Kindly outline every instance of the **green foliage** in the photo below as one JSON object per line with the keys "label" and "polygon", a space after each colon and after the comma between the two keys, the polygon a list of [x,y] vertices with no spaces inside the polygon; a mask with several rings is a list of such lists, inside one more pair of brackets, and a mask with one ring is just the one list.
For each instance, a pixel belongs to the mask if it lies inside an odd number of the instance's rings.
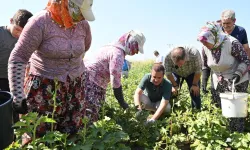
{"label": "green foliage", "polygon": [[129,137],[127,133],[123,132],[121,126],[120,126],[113,120],[108,117],[105,117],[105,118],[96,122],[88,128],[88,129],[87,133],[80,131],[77,138],[75,138],[71,144],[71,145],[70,149],[75,150],[83,149],[84,150],[107,150],[105,149],[114,150],[119,149],[128,150],[129,148],[124,145],[123,142],[129,141]]}
{"label": "green foliage", "polygon": [[[84,127],[78,134],[73,137],[53,130],[42,137],[38,138],[34,137],[37,126],[43,122],[54,123],[54,120],[49,118],[46,116],[39,116],[35,113],[30,113],[26,116],[23,116],[22,120],[15,125],[16,129],[16,135],[18,136],[18,140],[6,149],[60,149],[77,150],[81,149],[86,150],[125,150],[141,148],[146,149],[153,149],[157,150],[168,149],[174,150],[179,149],[183,150],[188,149],[207,150],[216,149],[220,150],[229,147],[233,149],[250,149],[250,134],[248,133],[250,130],[250,119],[247,117],[246,126],[246,133],[232,133],[227,129],[228,123],[226,118],[222,116],[221,109],[216,108],[211,102],[211,94],[204,95],[202,94],[202,110],[198,111],[191,108],[191,101],[187,85],[184,84],[178,97],[169,101],[172,105],[172,112],[162,117],[153,124],[147,124],[145,123],[147,119],[153,113],[148,111],[143,111],[140,117],[136,117],[137,110],[134,108],[133,97],[135,91],[145,73],[150,73],[153,62],[149,61],[147,62],[133,62],[131,71],[129,73],[129,77],[125,79],[122,79],[123,90],[125,99],[129,104],[130,108],[124,111],[119,105],[114,97],[113,92],[110,86],[108,87],[106,95],[106,100],[102,107],[102,111],[100,113],[100,120],[89,126],[88,119],[84,117],[83,121]],[[32,142],[22,147],[21,148],[20,138],[23,133],[30,133],[32,136]],[[231,138],[231,142],[226,142],[227,138]],[[54,100],[56,97],[54,94]],[[248,111],[250,113],[250,107]]]}

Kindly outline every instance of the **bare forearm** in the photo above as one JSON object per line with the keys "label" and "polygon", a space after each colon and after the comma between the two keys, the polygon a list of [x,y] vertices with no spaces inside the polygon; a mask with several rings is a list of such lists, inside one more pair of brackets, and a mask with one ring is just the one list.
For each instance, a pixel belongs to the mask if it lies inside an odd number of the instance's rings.
{"label": "bare forearm", "polygon": [[141,107],[140,101],[139,98],[139,94],[135,94],[134,97],[134,102],[135,106],[137,106]]}
{"label": "bare forearm", "polygon": [[151,119],[157,120],[162,114],[166,108],[168,104],[168,101],[164,101],[166,102],[161,102],[160,106],[159,107],[156,111]]}
{"label": "bare forearm", "polygon": [[167,75],[167,77],[171,82],[174,87],[178,85],[177,84],[175,80],[174,79],[173,75],[172,74],[168,74],[170,75]]}
{"label": "bare forearm", "polygon": [[245,49],[247,56],[248,54],[248,58],[250,58],[250,48],[246,47],[244,47],[244,51]]}
{"label": "bare forearm", "polygon": [[198,83],[200,79],[201,73],[196,73],[194,76],[192,84],[197,85],[198,85]]}

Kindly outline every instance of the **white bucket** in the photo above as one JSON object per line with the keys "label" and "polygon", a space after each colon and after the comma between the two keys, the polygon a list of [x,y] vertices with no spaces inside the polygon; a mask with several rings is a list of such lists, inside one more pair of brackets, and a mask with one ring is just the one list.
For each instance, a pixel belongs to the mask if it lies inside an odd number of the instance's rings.
{"label": "white bucket", "polygon": [[247,106],[248,93],[236,93],[228,92],[226,93],[220,93],[221,103],[222,111],[222,115],[228,118],[241,117],[246,117],[248,113],[248,104]]}

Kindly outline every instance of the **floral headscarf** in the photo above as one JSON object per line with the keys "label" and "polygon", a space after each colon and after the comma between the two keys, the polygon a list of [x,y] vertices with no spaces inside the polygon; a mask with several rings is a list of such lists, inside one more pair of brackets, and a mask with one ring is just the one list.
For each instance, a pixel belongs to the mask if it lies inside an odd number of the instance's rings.
{"label": "floral headscarf", "polygon": [[135,31],[133,30],[128,33],[125,33],[118,41],[118,43],[122,45],[124,47],[123,49],[125,53],[125,54],[130,55],[134,55],[136,51],[138,51],[143,54],[143,46],[145,42],[146,38],[145,40],[144,34],[139,31]]}
{"label": "floral headscarf", "polygon": [[215,49],[219,48],[222,44],[224,40],[226,35],[222,30],[221,26],[217,23],[213,22],[207,22],[207,24],[201,28],[201,31],[198,36],[198,40],[202,42],[205,41],[209,43],[214,45],[213,48],[214,49]]}
{"label": "floral headscarf", "polygon": [[63,27],[68,28],[70,28],[75,24],[73,23],[78,22],[84,19],[79,8],[70,0],[49,0],[47,5],[46,10],[48,10],[51,14],[51,18],[57,23]]}

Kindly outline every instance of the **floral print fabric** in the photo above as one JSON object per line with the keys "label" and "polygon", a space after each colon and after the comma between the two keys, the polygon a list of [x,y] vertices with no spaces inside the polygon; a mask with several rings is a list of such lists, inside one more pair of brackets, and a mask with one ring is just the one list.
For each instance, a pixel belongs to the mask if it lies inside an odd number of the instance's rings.
{"label": "floral print fabric", "polygon": [[69,0],[49,0],[46,8],[51,14],[51,18],[57,23],[63,27],[67,28],[71,28],[74,24],[74,22],[78,22],[83,18],[81,13],[79,7],[77,7]]}
{"label": "floral print fabric", "polygon": [[[243,62],[245,63],[249,66],[250,64],[250,60],[249,62],[248,56],[243,47],[239,42],[239,40],[238,42],[237,40],[232,42],[232,48],[231,55],[236,58],[239,62]],[[218,63],[221,57],[221,50],[214,50],[216,51],[212,51],[212,55],[213,57],[216,61],[216,63]],[[207,64],[207,59],[208,59],[205,53],[204,48],[202,51],[203,62],[203,66],[206,68],[210,67]],[[227,38],[228,37],[224,38],[227,39]]]}
{"label": "floral print fabric", "polygon": [[131,33],[127,33],[125,34],[120,38],[118,42],[124,47],[124,50],[127,55],[134,55],[135,53],[135,51],[139,51],[139,45],[135,38],[134,37],[129,34]]}
{"label": "floral print fabric", "polygon": [[[81,76],[74,79],[67,78],[67,82],[58,82],[58,85],[56,99],[56,111],[54,115],[54,119],[56,120],[55,129],[59,131],[64,133],[75,134],[82,126],[82,119],[85,115],[85,112],[88,105],[84,99],[85,93],[84,89],[85,83],[85,74],[82,74]],[[53,106],[54,102],[52,98],[53,98],[53,93],[55,90],[55,84],[54,80],[44,78],[39,76],[29,75],[26,80],[24,90],[27,97],[28,112],[36,112],[40,115],[47,115],[51,117],[53,110]],[[40,125],[37,130],[38,135],[42,136],[45,132],[51,129],[50,124],[45,123]]]}
{"label": "floral print fabric", "polygon": [[[232,56],[233,56],[240,62],[245,62],[243,63],[247,64],[247,66],[250,66],[250,61],[246,52],[244,49],[244,48],[241,43],[237,40],[238,41],[234,41],[232,44],[232,53],[231,51]],[[242,71],[244,70],[238,70],[241,72],[243,73],[241,74],[243,74],[247,73]]]}
{"label": "floral print fabric", "polygon": [[226,35],[222,30],[221,26],[219,24],[212,22],[207,22],[207,23],[203,28],[202,26],[201,31],[198,36],[198,40],[202,42],[204,41],[214,45],[213,47],[213,51],[214,50],[220,49],[223,43],[224,39]]}
{"label": "floral print fabric", "polygon": [[97,85],[93,82],[87,79],[89,78],[86,76],[85,97],[85,99],[88,103],[88,107],[86,111],[86,115],[89,119],[90,117],[90,121],[93,122],[97,121],[99,118],[99,113],[101,106],[102,102],[104,102],[106,93],[106,89],[104,89]]}
{"label": "floral print fabric", "polygon": [[87,69],[87,71],[89,75],[89,80],[93,82],[97,85],[104,89],[106,89],[109,82],[110,82],[112,87],[115,88],[119,88],[121,85],[121,76],[124,59],[125,55],[123,50],[117,47],[110,45],[102,47],[94,59],[86,60],[84,60],[85,65]]}

